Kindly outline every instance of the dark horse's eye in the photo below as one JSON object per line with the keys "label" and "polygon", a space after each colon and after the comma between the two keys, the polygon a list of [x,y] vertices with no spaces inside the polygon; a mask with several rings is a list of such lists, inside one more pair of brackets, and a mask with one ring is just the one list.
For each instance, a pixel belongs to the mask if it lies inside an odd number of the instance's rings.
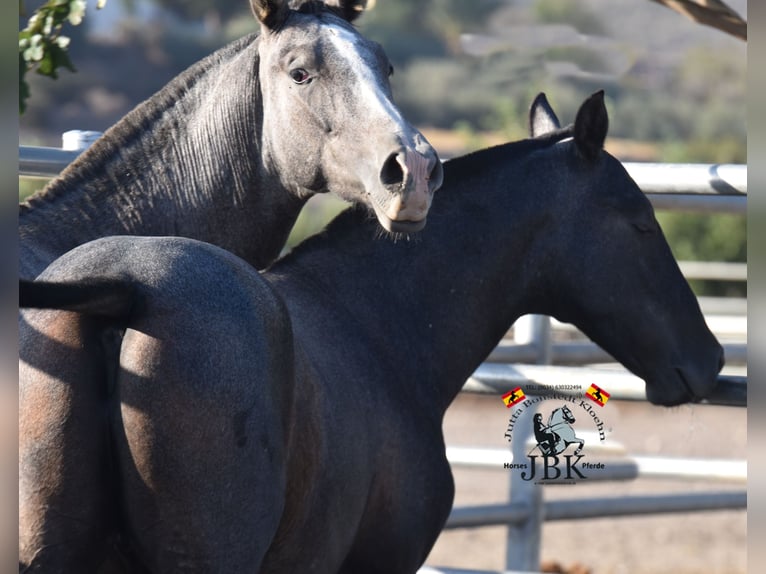
{"label": "dark horse's eye", "polygon": [[310,77],[309,73],[305,69],[301,68],[295,68],[289,72],[292,79],[296,84],[303,84],[309,81]]}
{"label": "dark horse's eye", "polygon": [[389,65],[389,67],[388,76],[390,77],[394,75],[394,67],[393,65]]}
{"label": "dark horse's eye", "polygon": [[633,226],[637,229],[642,233],[655,233],[659,228],[659,226],[655,219],[650,220],[640,221],[633,222]]}

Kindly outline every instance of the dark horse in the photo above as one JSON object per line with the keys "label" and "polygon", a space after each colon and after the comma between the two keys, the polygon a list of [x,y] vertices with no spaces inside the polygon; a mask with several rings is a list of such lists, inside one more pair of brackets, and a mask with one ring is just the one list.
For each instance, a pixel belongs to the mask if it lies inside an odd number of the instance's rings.
{"label": "dark horse", "polygon": [[87,241],[110,235],[184,236],[217,244],[261,269],[276,259],[303,204],[314,193],[328,191],[373,208],[381,224],[390,231],[418,231],[425,223],[433,191],[441,185],[443,167],[425,138],[404,119],[392,100],[388,77],[392,66],[379,45],[360,36],[350,23],[362,10],[365,0],[340,0],[291,2],[299,8],[289,10],[287,0],[250,0],[262,31],[230,44],[188,69],[110,129],[44,190],[19,207],[20,276],[33,278],[58,256]]}
{"label": "dark horse", "polygon": [[[426,558],[450,511],[454,490],[442,433],[442,416],[467,379],[522,313],[546,313],[577,325],[645,381],[651,402],[674,406],[710,394],[722,363],[722,349],[707,327],[694,296],[678,268],[648,201],[617,160],[601,149],[608,129],[602,92],[583,102],[573,126],[447,161],[445,186],[436,196],[427,227],[413,241],[385,241],[363,211],[353,207],[262,275],[222,249],[188,239],[119,237],[98,240],[64,255],[47,269],[24,304],[77,308],[86,313],[25,309],[21,337],[20,487],[22,559],[33,563],[58,543],[72,552],[67,558],[83,572],[102,559],[107,542],[116,537],[132,565],[154,572],[194,571],[219,572],[414,573]],[[532,108],[532,130],[557,121],[542,96]],[[126,330],[120,344],[110,342],[109,326]]]}

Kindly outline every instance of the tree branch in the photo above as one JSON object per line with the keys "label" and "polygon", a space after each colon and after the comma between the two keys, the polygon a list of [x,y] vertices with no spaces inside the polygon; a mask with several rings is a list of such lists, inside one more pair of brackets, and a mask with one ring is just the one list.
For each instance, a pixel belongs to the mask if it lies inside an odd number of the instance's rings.
{"label": "tree branch", "polygon": [[747,42],[747,22],[720,0],[652,0],[688,17],[695,22],[713,27]]}

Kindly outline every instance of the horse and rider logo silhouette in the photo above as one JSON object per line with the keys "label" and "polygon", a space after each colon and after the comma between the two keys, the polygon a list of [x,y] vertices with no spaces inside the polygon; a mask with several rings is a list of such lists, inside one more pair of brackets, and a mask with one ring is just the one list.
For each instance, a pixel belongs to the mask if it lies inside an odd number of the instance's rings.
{"label": "horse and rider logo silhouette", "polygon": [[570,444],[577,443],[577,447],[573,454],[579,455],[584,447],[585,442],[576,436],[574,428],[571,426],[576,420],[570,408],[565,405],[553,410],[549,416],[547,424],[543,423],[543,415],[539,413],[534,414],[533,421],[534,436],[538,444],[529,452],[530,456],[534,450],[539,448],[544,456],[553,456],[561,454]]}

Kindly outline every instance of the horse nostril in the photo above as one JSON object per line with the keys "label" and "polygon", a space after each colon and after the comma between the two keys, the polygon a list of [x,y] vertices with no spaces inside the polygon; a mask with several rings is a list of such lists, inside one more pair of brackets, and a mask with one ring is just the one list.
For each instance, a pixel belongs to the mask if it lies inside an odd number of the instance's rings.
{"label": "horse nostril", "polygon": [[384,163],[380,173],[380,180],[385,186],[394,185],[401,185],[405,177],[403,170],[398,160],[399,152],[390,154]]}
{"label": "horse nostril", "polygon": [[429,174],[429,187],[432,192],[441,187],[443,180],[443,167],[442,163],[437,156],[434,165]]}

